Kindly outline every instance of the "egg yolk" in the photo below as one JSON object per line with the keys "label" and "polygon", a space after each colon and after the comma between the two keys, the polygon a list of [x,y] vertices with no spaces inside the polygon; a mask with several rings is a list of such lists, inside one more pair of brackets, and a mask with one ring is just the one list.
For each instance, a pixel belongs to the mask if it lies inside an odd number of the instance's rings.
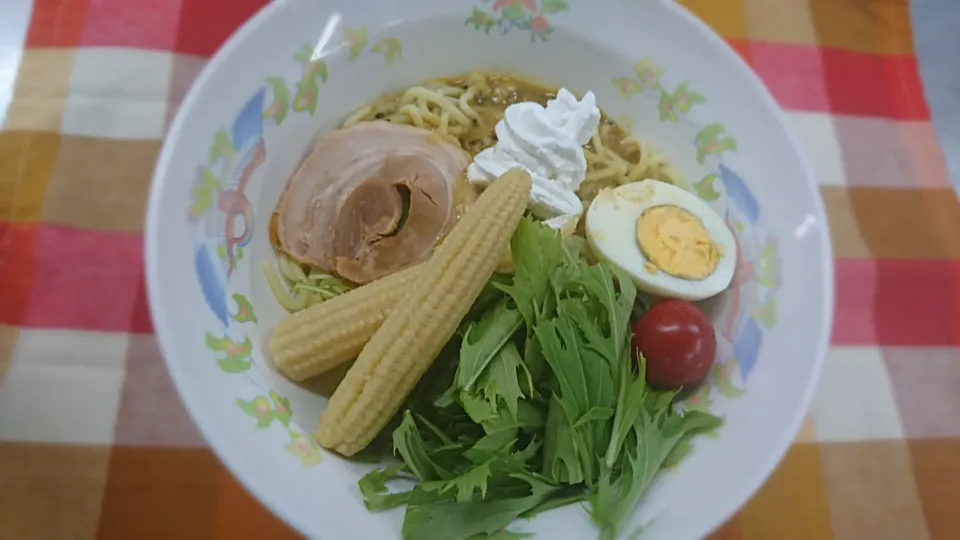
{"label": "egg yolk", "polygon": [[679,207],[671,205],[660,205],[645,210],[637,221],[636,230],[637,238],[641,251],[651,264],[664,273],[684,279],[698,280],[706,278],[715,271],[721,256],[719,249],[711,240],[701,221],[691,213]]}

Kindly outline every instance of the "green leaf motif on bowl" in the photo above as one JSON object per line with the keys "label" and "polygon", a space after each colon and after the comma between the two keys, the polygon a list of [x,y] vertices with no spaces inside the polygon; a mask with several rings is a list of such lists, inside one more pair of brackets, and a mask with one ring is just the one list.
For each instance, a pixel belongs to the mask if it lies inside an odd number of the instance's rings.
{"label": "green leaf motif on bowl", "polygon": [[365,48],[367,43],[368,30],[366,24],[359,27],[353,28],[347,27],[344,31],[345,35],[343,41],[344,46],[348,47],[349,55],[347,61],[353,61],[358,59]]}
{"label": "green leaf motif on bowl", "polygon": [[732,358],[728,363],[715,365],[713,369],[712,382],[721,395],[728,398],[736,398],[742,396],[745,390],[736,386],[733,382],[734,374],[736,372],[738,365],[736,358]]}
{"label": "green leaf motif on bowl", "polygon": [[227,336],[218,338],[213,334],[208,331],[205,335],[205,343],[206,347],[217,354],[217,364],[225,373],[240,373],[249,370],[252,364],[250,356],[252,351],[252,343],[249,337],[244,336],[245,338],[243,343],[239,343]]}
{"label": "green leaf motif on bowl", "polygon": [[290,436],[290,442],[284,447],[287,451],[300,458],[302,467],[306,468],[318,465],[322,460],[322,454],[319,447],[313,438],[308,435],[299,433],[293,429],[289,429],[288,432]]}
{"label": "green leaf motif on bowl", "polygon": [[189,209],[189,217],[191,222],[195,222],[200,219],[203,215],[213,207],[217,192],[222,188],[218,179],[208,167],[204,166],[199,169],[198,176],[191,191],[192,203]]}
{"label": "green leaf motif on bowl", "polygon": [[660,83],[660,77],[663,73],[663,68],[654,63],[653,59],[649,57],[644,57],[633,66],[640,83],[648,87],[659,87]]}
{"label": "green leaf motif on bowl", "polygon": [[465,25],[473,25],[475,30],[484,30],[485,34],[489,34],[492,27],[496,25],[495,20],[492,15],[477,7],[473,7],[473,13],[466,20]]}
{"label": "green leaf motif on bowl", "polygon": [[714,183],[719,179],[717,175],[711,172],[699,181],[694,184],[693,187],[697,195],[703,200],[708,202],[717,200],[721,196],[720,192],[716,190]]}
{"label": "green leaf motif on bowl", "polygon": [[541,4],[540,11],[541,14],[553,13],[557,13],[567,11],[569,8],[567,4],[564,0],[543,0]]}
{"label": "green leaf motif on bowl", "polygon": [[240,399],[236,400],[238,407],[248,415],[257,418],[256,429],[264,429],[270,426],[275,416],[271,403],[265,396],[258,396],[251,401],[247,401]]}
{"label": "green leaf motif on bowl", "polygon": [[263,112],[264,119],[273,119],[278,126],[286,119],[289,109],[290,95],[290,91],[285,82],[281,77],[266,77],[266,82],[272,90],[273,95],[273,99],[271,103]]}
{"label": "green leaf motif on bowl", "polygon": [[761,250],[758,263],[758,281],[761,286],[773,289],[778,289],[781,285],[781,260],[779,256],[778,244],[775,238],[770,237],[765,243]]}
{"label": "green leaf motif on bowl", "polygon": [[227,159],[231,157],[235,154],[235,150],[228,133],[224,127],[215,132],[211,146],[208,152],[208,158],[210,165],[216,164],[222,158]]}
{"label": "green leaf motif on bowl", "polygon": [[[297,91],[293,101],[293,110],[299,112],[308,111],[311,115],[315,112],[318,100],[320,83],[326,84],[328,77],[328,68],[324,61],[314,58],[314,49],[312,45],[304,42],[294,57],[301,65],[301,79],[295,83]],[[316,82],[318,77],[322,83]]]}
{"label": "green leaf motif on bowl", "polygon": [[234,320],[240,323],[250,322],[254,323],[258,322],[252,303],[243,294],[235,293],[232,297],[237,305],[237,312],[231,315]]}
{"label": "green leaf motif on bowl", "polygon": [[674,100],[672,95],[665,91],[661,91],[658,109],[661,121],[670,121],[675,123],[679,121],[679,117],[676,109]]}
{"label": "green leaf motif on bowl", "polygon": [[387,66],[392,66],[397,59],[402,57],[402,46],[400,40],[396,38],[387,37],[375,44],[371,49],[372,52],[380,53],[384,55]]}
{"label": "green leaf motif on bowl", "polygon": [[237,398],[236,402],[239,408],[248,415],[257,419],[256,429],[264,429],[270,426],[275,419],[284,427],[288,428],[292,418],[292,411],[288,400],[280,396],[275,391],[269,391],[269,398],[265,396],[258,396],[249,401]]}
{"label": "green leaf motif on bowl", "polygon": [[633,77],[616,77],[612,79],[613,84],[620,96],[624,99],[628,100],[635,94],[642,93],[644,89],[643,85]]}
{"label": "green leaf motif on bowl", "polygon": [[293,416],[293,412],[291,408],[289,399],[283,397],[271,390],[269,393],[270,398],[273,404],[273,409],[275,417],[284,427],[288,427]]}
{"label": "green leaf motif on bowl", "polygon": [[735,138],[725,135],[726,128],[721,124],[717,123],[712,123],[701,129],[695,136],[695,143],[697,147],[697,159],[699,163],[703,164],[705,159],[709,156],[718,156],[726,151],[733,151],[737,150],[737,143]]}
{"label": "green leaf motif on bowl", "polygon": [[658,109],[660,120],[676,123],[696,105],[706,101],[704,95],[690,89],[688,81],[682,81],[672,93],[663,86],[661,80],[664,70],[649,57],[645,57],[634,65],[635,74],[613,78],[612,82],[619,95],[626,100],[630,100],[633,95],[645,92],[659,98]]}
{"label": "green leaf motif on bowl", "polygon": [[685,401],[684,405],[687,410],[700,410],[706,412],[708,412],[713,403],[711,399],[711,387],[707,384],[703,384]]}
{"label": "green leaf motif on bowl", "polygon": [[757,305],[754,310],[753,316],[764,328],[769,330],[774,328],[777,322],[777,315],[776,298],[774,294],[767,294],[763,302]]}
{"label": "green leaf motif on bowl", "polygon": [[672,98],[674,104],[678,112],[682,114],[689,112],[693,105],[706,102],[704,96],[697,92],[688,89],[689,83],[683,80],[673,93]]}

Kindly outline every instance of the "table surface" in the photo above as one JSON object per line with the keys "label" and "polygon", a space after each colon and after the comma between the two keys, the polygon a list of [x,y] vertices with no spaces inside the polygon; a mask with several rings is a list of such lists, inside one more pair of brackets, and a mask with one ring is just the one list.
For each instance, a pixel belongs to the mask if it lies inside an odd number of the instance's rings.
{"label": "table surface", "polygon": [[[297,536],[245,492],[206,447],[174,393],[157,348],[147,310],[141,256],[143,211],[152,167],[163,134],[187,88],[220,43],[267,0],[36,0],[4,0],[0,13],[0,359],[0,538],[285,538]],[[814,165],[830,220],[836,260],[836,314],[831,347],[818,393],[798,438],[768,482],[735,517],[715,533],[716,538],[949,539],[960,535],[960,249],[960,205],[951,187],[948,163],[960,163],[955,126],[936,111],[957,110],[956,66],[960,12],[952,0],[915,0],[915,21],[925,21],[924,33],[912,27],[906,0],[684,0],[687,5],[723,35],[760,74],[787,112]],[[923,80],[940,84],[939,90],[924,87]]]}

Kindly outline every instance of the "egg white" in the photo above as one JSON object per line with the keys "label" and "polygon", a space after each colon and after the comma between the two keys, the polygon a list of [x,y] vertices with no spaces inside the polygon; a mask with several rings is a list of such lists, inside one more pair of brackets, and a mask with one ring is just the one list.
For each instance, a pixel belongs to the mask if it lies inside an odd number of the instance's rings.
{"label": "egg white", "polygon": [[[588,242],[597,258],[619,268],[631,276],[639,289],[654,295],[692,301],[702,300],[720,293],[731,284],[737,256],[734,236],[722,218],[705,202],[692,193],[668,183],[649,179],[601,191],[590,205],[585,220],[585,229]],[[720,258],[714,272],[702,280],[686,279],[670,275],[660,270],[650,274],[645,267],[648,261],[640,248],[636,233],[637,222],[644,210],[661,205],[671,205],[684,209],[700,220],[710,238],[718,247]]]}

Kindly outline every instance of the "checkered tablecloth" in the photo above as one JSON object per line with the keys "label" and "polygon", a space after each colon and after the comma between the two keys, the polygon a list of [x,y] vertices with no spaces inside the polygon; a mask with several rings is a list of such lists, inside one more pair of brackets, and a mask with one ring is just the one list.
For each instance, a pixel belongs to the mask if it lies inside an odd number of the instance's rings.
{"label": "checkered tablecloth", "polygon": [[[218,45],[266,0],[36,0],[29,16],[12,101],[0,130],[0,539],[288,538],[297,536],[254,501],[208,451],[173,391],[153,337],[144,288],[141,235],[148,183],[162,136],[188,86]],[[919,77],[906,0],[684,0],[687,5],[721,33],[760,74],[787,112],[814,164],[829,215],[836,258],[836,315],[831,348],[818,394],[797,441],[763,489],[715,537],[726,539],[960,539],[960,204],[951,189]]]}

